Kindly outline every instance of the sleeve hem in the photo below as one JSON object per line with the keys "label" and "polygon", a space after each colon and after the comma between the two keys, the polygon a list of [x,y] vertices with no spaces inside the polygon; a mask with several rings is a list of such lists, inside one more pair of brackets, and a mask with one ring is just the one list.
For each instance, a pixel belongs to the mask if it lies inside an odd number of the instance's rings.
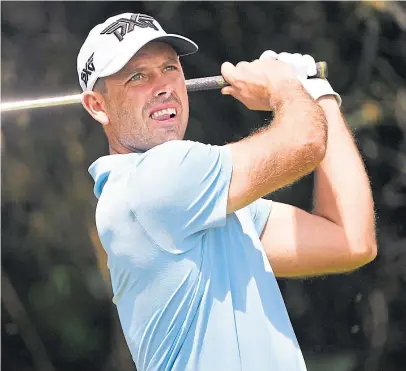
{"label": "sleeve hem", "polygon": [[264,208],[266,208],[266,212],[260,212],[257,221],[257,227],[258,235],[261,236],[271,213],[273,204],[271,200],[262,199],[259,201],[262,201],[263,205],[260,205]]}
{"label": "sleeve hem", "polygon": [[224,227],[226,225],[228,200],[229,193],[231,181],[233,168],[232,158],[232,154],[230,148],[223,146],[221,148],[221,152],[224,157],[224,162],[225,168],[224,175],[227,180],[224,186],[224,192],[225,194],[222,201],[221,210],[222,214],[220,220],[222,220],[220,227]]}

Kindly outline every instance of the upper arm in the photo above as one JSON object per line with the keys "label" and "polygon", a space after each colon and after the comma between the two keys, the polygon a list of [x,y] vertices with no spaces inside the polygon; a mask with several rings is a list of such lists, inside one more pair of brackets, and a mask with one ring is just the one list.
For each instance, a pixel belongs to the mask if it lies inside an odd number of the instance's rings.
{"label": "upper arm", "polygon": [[[333,222],[290,205],[273,202],[272,210],[261,237],[261,241],[269,261],[276,276],[283,277],[298,277],[349,271],[357,268],[357,258],[347,238],[344,230]],[[358,266],[366,264],[360,260]]]}
{"label": "upper arm", "polygon": [[137,219],[156,244],[171,252],[180,253],[188,250],[196,245],[198,238],[202,236],[207,228],[225,226],[226,218],[227,200],[232,169],[231,154],[227,148],[188,141],[170,141],[148,151],[130,174],[128,188],[131,209]]}

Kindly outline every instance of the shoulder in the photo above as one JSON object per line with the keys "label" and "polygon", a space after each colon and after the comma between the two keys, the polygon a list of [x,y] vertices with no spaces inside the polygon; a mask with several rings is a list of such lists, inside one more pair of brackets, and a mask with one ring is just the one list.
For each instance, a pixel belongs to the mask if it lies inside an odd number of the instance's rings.
{"label": "shoulder", "polygon": [[205,154],[210,156],[210,153],[223,152],[228,152],[228,148],[221,146],[206,144],[198,142],[186,140],[173,140],[159,145],[151,149],[144,153],[141,157],[142,161],[146,161],[159,160],[165,163],[171,162],[171,160],[176,159],[180,160],[188,157],[197,158],[197,157]]}
{"label": "shoulder", "polygon": [[231,165],[231,152],[228,147],[206,144],[198,142],[183,140],[173,140],[154,147],[140,156],[137,160],[136,166],[133,167],[134,175],[140,181],[146,177],[150,180],[155,179],[162,181],[168,181],[175,182],[187,176],[197,175],[220,164]]}
{"label": "shoulder", "polygon": [[207,202],[218,199],[223,190],[227,193],[232,170],[231,152],[224,146],[218,146],[183,140],[181,141],[171,141],[155,147],[142,155],[137,160],[137,165],[132,167],[128,182],[128,189],[133,209],[141,207],[148,208],[155,207],[156,210],[169,209],[173,212],[178,208],[185,210],[196,204],[198,200]]}

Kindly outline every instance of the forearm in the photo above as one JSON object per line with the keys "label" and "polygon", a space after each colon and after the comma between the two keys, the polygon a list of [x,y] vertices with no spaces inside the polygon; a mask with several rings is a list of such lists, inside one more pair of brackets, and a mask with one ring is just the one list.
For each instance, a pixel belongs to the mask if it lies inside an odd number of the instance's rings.
{"label": "forearm", "polygon": [[324,156],[327,138],[327,124],[325,116],[322,110],[304,90],[297,84],[297,91],[294,87],[285,92],[283,100],[270,102],[275,115],[271,125],[263,128],[249,137],[230,145],[232,150],[234,167],[233,172],[233,181],[230,187],[231,199],[234,194],[241,194],[241,189],[245,189],[245,197],[234,207],[239,208],[282,187],[292,183],[314,170]]}
{"label": "forearm", "polygon": [[319,104],[325,113],[328,124],[328,137],[326,155],[316,170],[314,197],[314,209],[313,213],[329,220],[341,227],[353,254],[359,257],[361,263],[369,261],[375,257],[376,253],[375,224],[373,199],[368,177],[362,160],[352,135],[345,122],[334,97],[324,97],[319,99]]}
{"label": "forearm", "polygon": [[282,102],[272,103],[274,111],[274,118],[271,124],[252,137],[251,139],[257,143],[251,147],[257,148],[257,155],[260,161],[256,162],[262,169],[255,172],[259,177],[266,174],[268,193],[295,181],[314,170],[324,156],[327,143],[327,121],[322,109],[314,104],[310,96],[305,92],[292,90],[291,94],[287,94]]}

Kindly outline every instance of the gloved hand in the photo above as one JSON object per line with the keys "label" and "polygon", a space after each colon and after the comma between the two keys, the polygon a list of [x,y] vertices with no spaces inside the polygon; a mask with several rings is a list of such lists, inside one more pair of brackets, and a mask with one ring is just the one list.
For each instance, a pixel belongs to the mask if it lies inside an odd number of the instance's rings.
{"label": "gloved hand", "polygon": [[293,68],[297,77],[302,84],[311,96],[316,100],[325,95],[334,95],[340,107],[342,102],[340,95],[336,93],[326,79],[316,78],[307,79],[309,76],[313,76],[317,73],[316,63],[313,57],[309,55],[302,55],[298,53],[293,54],[284,52],[278,54],[271,50],[267,50],[261,54],[260,59],[274,58],[291,65]]}

